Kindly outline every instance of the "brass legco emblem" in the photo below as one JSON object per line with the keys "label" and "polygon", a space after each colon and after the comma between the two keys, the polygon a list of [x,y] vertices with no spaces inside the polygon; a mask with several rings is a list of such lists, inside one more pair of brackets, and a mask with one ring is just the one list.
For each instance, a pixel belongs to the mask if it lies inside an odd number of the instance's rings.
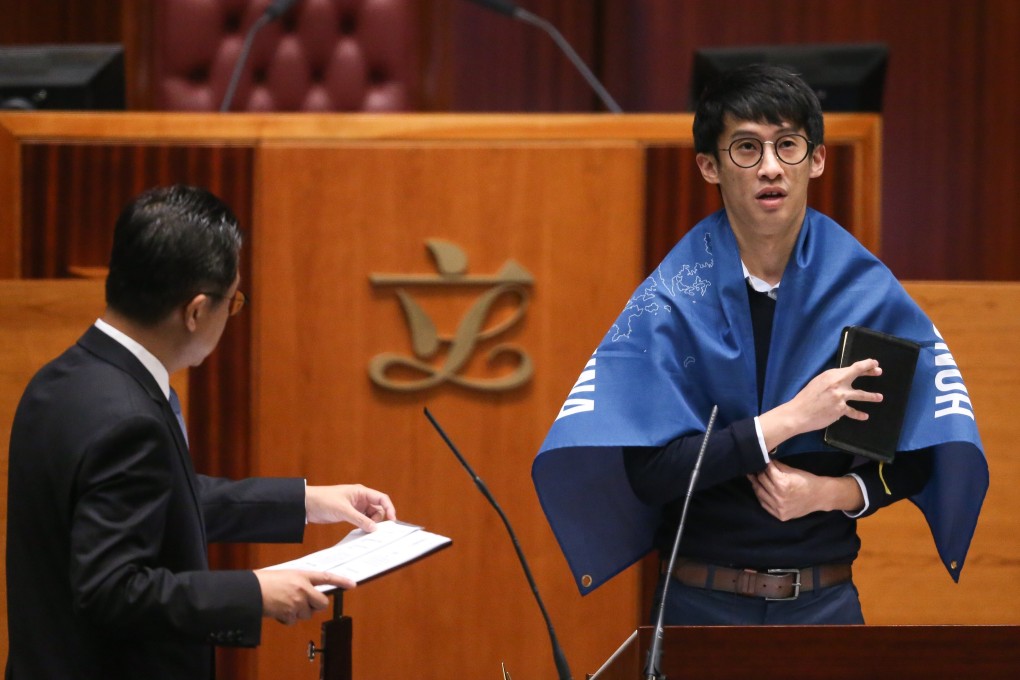
{"label": "brass legco emblem", "polygon": [[[457,245],[437,239],[427,239],[425,243],[436,265],[437,274],[370,274],[369,279],[374,287],[393,287],[401,305],[411,337],[413,357],[391,352],[378,354],[370,360],[368,370],[371,380],[381,388],[406,392],[426,389],[448,381],[467,388],[485,391],[505,391],[519,387],[529,380],[533,372],[531,359],[522,348],[507,344],[497,344],[487,354],[488,363],[511,361],[511,373],[493,376],[464,376],[463,372],[479,343],[503,334],[522,320],[528,306],[533,279],[530,273],[513,260],[507,260],[499,271],[492,275],[467,275],[467,258]],[[435,323],[408,290],[433,289],[445,286],[486,288],[466,312],[452,335],[442,335],[437,331]],[[489,327],[485,325],[496,302],[509,296],[515,298],[516,303],[511,313]]]}

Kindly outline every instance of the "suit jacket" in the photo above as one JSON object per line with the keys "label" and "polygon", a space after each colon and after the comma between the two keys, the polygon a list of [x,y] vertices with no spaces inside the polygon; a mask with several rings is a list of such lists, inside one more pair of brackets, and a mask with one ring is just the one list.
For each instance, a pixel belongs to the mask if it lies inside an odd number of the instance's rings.
{"label": "suit jacket", "polygon": [[9,640],[7,679],[199,679],[212,677],[214,644],[253,646],[260,641],[262,602],[258,581],[251,571],[209,571],[206,542],[217,540],[301,541],[304,524],[304,482],[299,479],[260,479],[235,482],[196,475],[176,418],[152,375],[127,349],[96,328],[89,329],[75,345],[39,371],[27,387],[16,413],[11,434],[8,487],[7,573]]}

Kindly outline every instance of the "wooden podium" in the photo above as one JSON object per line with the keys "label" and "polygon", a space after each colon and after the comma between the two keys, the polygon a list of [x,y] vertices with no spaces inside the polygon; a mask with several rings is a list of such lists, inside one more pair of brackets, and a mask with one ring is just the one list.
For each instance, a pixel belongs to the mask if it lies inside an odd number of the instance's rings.
{"label": "wooden podium", "polygon": [[[692,627],[666,627],[660,669],[668,679],[729,680],[744,678],[759,680],[888,680],[958,678],[1013,679],[1020,668],[1020,626],[808,626]],[[619,655],[590,678],[598,680],[642,680],[647,654],[654,632],[653,627],[641,627],[620,651]]]}

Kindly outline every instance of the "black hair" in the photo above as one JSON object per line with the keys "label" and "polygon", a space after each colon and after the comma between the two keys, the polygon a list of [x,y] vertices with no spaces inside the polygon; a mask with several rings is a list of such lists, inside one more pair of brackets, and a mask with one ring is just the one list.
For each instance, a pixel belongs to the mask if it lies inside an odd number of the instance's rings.
{"label": "black hair", "polygon": [[695,150],[700,153],[711,153],[718,159],[719,138],[724,130],[727,113],[737,120],[777,124],[788,123],[803,129],[814,148],[824,143],[824,121],[820,103],[815,93],[801,77],[781,67],[767,64],[752,64],[727,71],[705,88],[698,102],[693,125]]}
{"label": "black hair", "polygon": [[125,207],[116,223],[106,283],[106,302],[111,309],[140,324],[150,326],[157,324],[176,308],[201,293],[224,297],[237,276],[241,239],[237,218],[226,204],[205,189],[180,185],[147,190]]}

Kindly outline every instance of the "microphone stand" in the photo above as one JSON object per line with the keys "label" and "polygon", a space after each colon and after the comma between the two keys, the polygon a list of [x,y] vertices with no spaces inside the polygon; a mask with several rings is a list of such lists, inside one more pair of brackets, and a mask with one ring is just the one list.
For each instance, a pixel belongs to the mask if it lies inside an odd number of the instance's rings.
{"label": "microphone stand", "polygon": [[605,107],[611,112],[617,114],[622,113],[622,109],[591,71],[554,25],[547,20],[521,8],[517,8],[513,16],[522,21],[538,27],[549,35],[584,78],[597,95]]}
{"label": "microphone stand", "polygon": [[679,523],[668,564],[667,577],[664,584],[652,642],[648,652],[644,674],[645,680],[665,680],[665,676],[659,671],[662,652],[662,647],[664,635],[664,619],[668,588],[675,565],[690,502],[700,470],[701,465],[718,410],[718,406],[713,406],[704,437],[692,472]]}
{"label": "microphone stand", "polygon": [[263,13],[252,26],[247,33],[227,87],[224,97],[219,110],[221,113],[229,111],[242,72],[255,37],[258,32],[267,24],[273,20],[273,17],[267,13]]}
{"label": "microphone stand", "polygon": [[225,112],[229,111],[233,98],[255,37],[262,28],[288,11],[297,0],[272,0],[247,33],[233,71],[220,107],[219,112]]}
{"label": "microphone stand", "polygon": [[518,6],[509,0],[469,0],[474,3],[496,12],[535,26],[550,36],[555,43],[579,72],[596,94],[606,109],[615,114],[622,113],[622,109],[613,98],[555,26],[547,20]]}
{"label": "microphone stand", "polygon": [[538,589],[517,538],[508,519],[501,507],[492,495],[484,482],[474,471],[426,407],[423,411],[425,415],[461,464],[467,471],[480,491],[498,513],[510,537],[531,589],[545,622],[550,639],[555,663],[560,680],[572,680],[572,676],[564,654],[557,639],[550,617],[539,594]]}
{"label": "microphone stand", "polygon": [[333,617],[321,625],[321,647],[316,647],[314,641],[310,641],[308,647],[308,660],[313,663],[317,654],[322,655],[322,663],[320,669],[320,680],[353,680],[352,648],[353,626],[351,617],[343,615],[343,590],[338,588],[328,594],[333,596]]}

